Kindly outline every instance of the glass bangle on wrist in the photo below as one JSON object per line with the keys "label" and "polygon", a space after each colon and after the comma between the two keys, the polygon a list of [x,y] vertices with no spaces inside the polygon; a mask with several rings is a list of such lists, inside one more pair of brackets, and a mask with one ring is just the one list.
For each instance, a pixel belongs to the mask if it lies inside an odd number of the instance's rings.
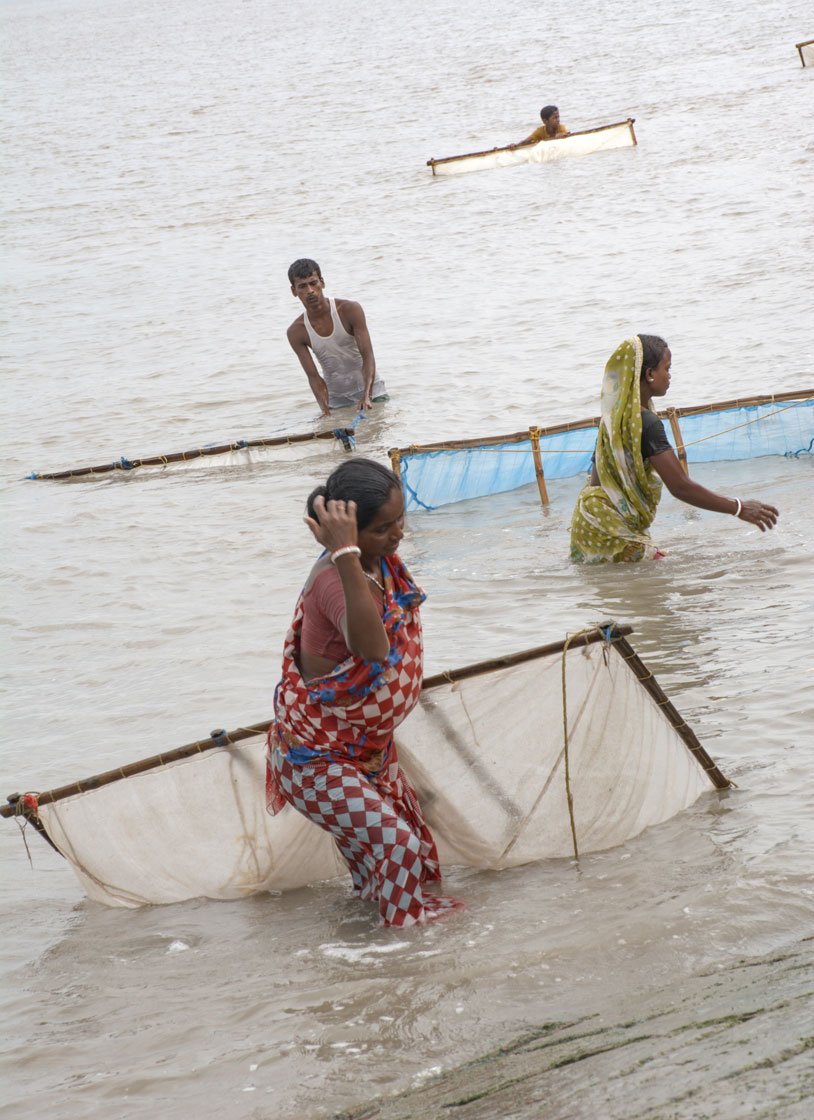
{"label": "glass bangle on wrist", "polygon": [[361,549],[357,546],[350,545],[339,548],[330,554],[330,561],[335,564],[337,559],[343,556],[352,554],[361,557]]}
{"label": "glass bangle on wrist", "polygon": [[734,512],[734,517],[739,517],[741,513],[742,509],[742,503],[738,498],[733,499],[736,503],[736,509]]}

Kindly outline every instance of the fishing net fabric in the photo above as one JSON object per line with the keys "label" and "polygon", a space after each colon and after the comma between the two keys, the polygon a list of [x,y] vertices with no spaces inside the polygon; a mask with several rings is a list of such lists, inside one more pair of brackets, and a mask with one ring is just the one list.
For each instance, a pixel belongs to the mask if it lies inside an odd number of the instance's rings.
{"label": "fishing net fabric", "polygon": [[464,154],[456,157],[449,157],[449,162],[434,163],[434,175],[451,175],[525,164],[542,164],[568,156],[583,155],[624,147],[634,146],[635,140],[630,124],[626,121],[592,130],[579,131],[555,139],[513,149],[503,147],[488,152]]}
{"label": "fishing net fabric", "polygon": [[[814,434],[814,398],[795,402],[746,405],[731,409],[680,417],[679,422],[686,449],[688,462],[735,461],[774,455],[796,456],[811,453]],[[667,423],[668,437],[673,438]]]}
{"label": "fishing net fabric", "polygon": [[[429,509],[460,501],[509,491],[535,482],[535,471],[531,439],[516,442],[460,448],[402,453],[400,463],[406,510]],[[573,476],[589,469],[596,435],[595,427],[539,437],[546,480]]]}
{"label": "fishing net fabric", "polygon": [[[331,838],[290,807],[271,818],[264,804],[264,737],[259,735],[234,745],[212,750],[41,806],[39,817],[92,899],[114,906],[168,903],[202,896],[228,900],[261,891],[291,889],[345,873]],[[398,748],[403,767],[416,788],[444,863],[494,869],[574,854],[564,777],[562,653],[556,653],[424,690],[420,703],[399,731]],[[681,811],[714,785],[616,647],[602,642],[569,649],[566,655],[569,767],[576,833],[582,854],[618,845]]]}
{"label": "fishing net fabric", "polygon": [[[505,442],[443,449],[408,449],[401,452],[400,467],[407,511],[435,508],[456,502],[501,493],[534,483],[535,473],[531,439],[509,440]],[[678,422],[689,463],[748,459],[771,455],[798,456],[811,453],[814,436],[814,397],[791,402],[748,405],[678,417]],[[568,431],[540,435],[540,448],[546,482],[582,474],[589,470],[597,433],[596,427],[588,425]],[[670,423],[665,419],[665,430],[673,448],[676,444]]]}

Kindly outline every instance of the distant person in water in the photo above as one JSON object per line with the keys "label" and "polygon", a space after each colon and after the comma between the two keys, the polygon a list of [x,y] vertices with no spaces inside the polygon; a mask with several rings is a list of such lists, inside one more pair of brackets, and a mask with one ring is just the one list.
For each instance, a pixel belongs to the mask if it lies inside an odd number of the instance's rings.
{"label": "distant person in water", "polygon": [[561,122],[558,108],[553,105],[549,105],[540,110],[540,116],[543,123],[537,128],[525,139],[518,144],[510,147],[516,147],[553,139],[569,135],[569,131]]}
{"label": "distant person in water", "polygon": [[301,301],[305,311],[288,328],[287,337],[308,379],[311,390],[324,415],[329,416],[331,409],[356,404],[362,409],[369,409],[374,401],[385,399],[385,383],[376,376],[375,359],[363,309],[359,303],[344,299],[328,299],[324,294],[325,284],[319,265],[312,259],[303,258],[295,261],[288,271],[292,294]]}
{"label": "distant person in water", "polygon": [[731,515],[758,526],[763,531],[774,527],[780,512],[773,506],[754,499],[742,500],[713,493],[687,476],[667,438],[663,423],[651,408],[652,398],[665,396],[670,384],[671,352],[666,342],[657,336],[635,335],[621,343],[606,364],[601,399],[601,418],[590,480],[578,496],[571,524],[571,560],[591,563],[637,561],[664,557],[647,533],[656,513],[664,484],[675,498],[698,508]]}

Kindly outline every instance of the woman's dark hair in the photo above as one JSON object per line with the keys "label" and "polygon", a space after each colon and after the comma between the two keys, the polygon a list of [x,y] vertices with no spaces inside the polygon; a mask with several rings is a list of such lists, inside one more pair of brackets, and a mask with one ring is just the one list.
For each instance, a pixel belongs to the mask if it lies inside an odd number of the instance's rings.
{"label": "woman's dark hair", "polygon": [[644,377],[647,371],[655,369],[661,360],[668,346],[665,340],[658,336],[643,334],[639,334],[638,337],[642,345],[643,351],[643,357],[641,375],[639,376]]}
{"label": "woman's dark hair", "polygon": [[309,496],[307,502],[308,515],[318,521],[314,508],[314,500],[320,495],[327,501],[336,499],[356,502],[357,528],[362,530],[370,523],[395,490],[401,490],[400,480],[394,472],[375,461],[363,458],[354,458],[343,463],[333,471],[325,484],[316,488]]}

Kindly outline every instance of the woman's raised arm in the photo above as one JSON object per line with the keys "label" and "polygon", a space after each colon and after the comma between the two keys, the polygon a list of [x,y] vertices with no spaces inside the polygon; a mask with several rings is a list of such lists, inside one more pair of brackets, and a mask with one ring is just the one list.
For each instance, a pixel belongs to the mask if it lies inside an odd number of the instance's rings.
{"label": "woman's raised arm", "polygon": [[345,600],[345,637],[350,653],[371,661],[384,661],[389,651],[389,640],[361,564],[357,541],[358,537],[356,511],[356,503],[352,501],[330,500],[326,503],[321,495],[315,498],[313,507],[318,519],[308,517],[304,519],[317,541],[332,554],[347,548],[348,552],[336,558],[335,565],[341,579]]}

